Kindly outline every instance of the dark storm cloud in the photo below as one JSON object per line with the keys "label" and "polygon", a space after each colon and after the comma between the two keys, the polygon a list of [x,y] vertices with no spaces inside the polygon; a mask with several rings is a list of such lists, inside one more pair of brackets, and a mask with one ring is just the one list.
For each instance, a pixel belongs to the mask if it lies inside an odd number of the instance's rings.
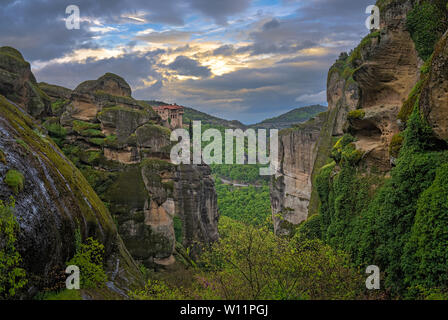
{"label": "dark storm cloud", "polygon": [[80,46],[89,47],[94,47],[92,40],[93,33],[89,31],[90,22],[82,21],[80,30],[67,30],[63,19],[66,17],[65,10],[68,5],[75,4],[80,8],[81,17],[90,17],[102,19],[107,23],[123,22],[123,14],[134,14],[144,12],[143,17],[153,23],[163,23],[171,25],[184,25],[184,16],[193,10],[214,19],[220,23],[225,23],[227,16],[237,13],[247,8],[250,0],[188,0],[184,1],[170,0],[94,0],[79,0],[75,1],[63,0],[52,1],[42,0],[27,0],[21,1],[3,0],[1,4],[0,17],[0,45],[10,45],[20,50],[31,60],[47,60],[62,56]]}
{"label": "dark storm cloud", "polygon": [[216,56],[230,56],[234,54],[235,53],[235,49],[233,45],[223,45],[213,51],[212,54]]}
{"label": "dark storm cloud", "polygon": [[273,20],[272,18],[272,20],[268,22],[263,25],[263,30],[266,30],[273,29],[279,26],[280,24],[278,20],[274,18]]}
{"label": "dark storm cloud", "polygon": [[167,68],[171,70],[176,71],[177,74],[186,76],[207,77],[211,76],[211,72],[209,68],[201,65],[198,61],[189,58],[185,56],[178,56],[175,61],[167,65]]}
{"label": "dark storm cloud", "polygon": [[0,45],[10,45],[20,50],[29,60],[46,59],[50,59],[59,56],[76,48],[81,44],[88,48],[90,37],[93,35],[84,29],[78,30],[66,30],[65,23],[62,19],[65,12],[65,5],[60,2],[52,2],[51,6],[41,1],[11,1],[7,4],[2,6],[0,13]]}
{"label": "dark storm cloud", "polygon": [[[307,101],[297,102],[297,97],[311,93],[316,93],[325,90],[326,73],[328,69],[327,65],[318,63],[302,66],[281,65],[268,68],[248,68],[212,78],[195,81],[191,80],[180,82],[175,85],[175,91],[180,92],[184,95],[176,99],[178,103],[188,106],[192,106],[201,110],[207,112],[230,119],[237,119],[246,123],[253,123],[263,119],[273,114],[279,114],[289,110],[294,106],[308,105]],[[150,89],[144,89],[135,93],[142,97],[155,93]],[[234,102],[235,98],[242,101]],[[325,104],[325,99],[320,102]]]}
{"label": "dark storm cloud", "polygon": [[340,23],[341,22],[349,22],[363,27],[367,15],[364,15],[366,7],[377,2],[374,0],[311,0],[307,1],[299,1],[303,4],[301,8],[296,11],[301,15],[303,20],[314,20],[319,19],[324,23],[328,24],[334,22]]}
{"label": "dark storm cloud", "polygon": [[227,17],[243,11],[249,7],[251,0],[191,0],[191,6],[196,9],[208,16],[209,16],[215,19],[216,23],[224,25],[227,24]]}
{"label": "dark storm cloud", "polygon": [[333,41],[357,42],[362,35],[368,33],[363,23],[367,17],[365,13],[365,9],[368,5],[372,4],[372,0],[315,0],[301,1],[285,0],[284,3],[289,3],[296,2],[302,5],[297,11],[297,17],[281,19],[275,17],[262,25],[260,29],[249,33],[249,38],[253,44],[237,49],[239,53],[248,52],[256,55],[274,53],[289,53],[296,52],[302,49],[311,48],[322,42]]}
{"label": "dark storm cloud", "polygon": [[134,88],[143,84],[142,79],[146,79],[150,76],[154,79],[161,80],[162,76],[153,69],[157,62],[157,58],[164,50],[156,50],[140,56],[132,54],[124,55],[120,57],[100,60],[96,61],[88,61],[85,63],[75,63],[51,64],[35,72],[38,81],[57,84],[63,86],[73,89],[83,81],[88,80],[96,79],[107,72],[111,72],[121,76]]}

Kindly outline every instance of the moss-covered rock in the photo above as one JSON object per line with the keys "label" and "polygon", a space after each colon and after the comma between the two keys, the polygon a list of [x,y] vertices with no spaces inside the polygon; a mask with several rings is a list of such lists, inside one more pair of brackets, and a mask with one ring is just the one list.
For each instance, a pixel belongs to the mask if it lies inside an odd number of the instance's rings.
{"label": "moss-covered rock", "polygon": [[389,146],[389,153],[391,157],[398,158],[400,149],[401,149],[403,142],[403,137],[401,134],[397,134],[392,137],[391,142]]}
{"label": "moss-covered rock", "polygon": [[361,109],[356,109],[358,110],[353,110],[348,113],[347,118],[348,120],[363,119],[365,116],[365,111]]}
{"label": "moss-covered rock", "polygon": [[[93,237],[105,245],[105,250],[107,271],[112,272],[118,267],[121,271],[114,281],[117,286],[128,286],[139,282],[140,272],[124,246],[109,212],[77,168],[70,162],[50,139],[39,133],[40,129],[31,118],[0,95],[0,129],[5,139],[0,140],[0,147],[8,156],[12,163],[0,166],[0,176],[7,176],[0,185],[0,198],[4,200],[24,186],[23,190],[15,195],[16,201],[14,213],[20,225],[20,234],[17,247],[23,258],[24,267],[30,279],[29,285],[38,288],[52,286],[59,280],[51,275],[55,270],[61,272],[65,271],[65,264],[75,253],[75,230],[79,226],[82,238]],[[26,145],[28,150],[18,145],[15,140],[22,140]]]}
{"label": "moss-covered rock", "polygon": [[97,117],[105,127],[116,129],[116,135],[120,142],[125,142],[131,134],[135,132],[137,128],[145,124],[154,119],[154,115],[147,110],[141,110],[128,107],[120,106],[116,106],[110,107],[104,109],[98,113]]}
{"label": "moss-covered rock", "polygon": [[130,87],[125,80],[121,77],[115,74],[111,73],[107,73],[102,76],[96,80],[92,80],[86,81],[80,84],[75,90],[77,92],[90,94],[98,90],[102,91],[108,94],[117,96],[130,97],[132,92]]}
{"label": "moss-covered rock", "polygon": [[13,48],[9,47],[0,47],[0,94],[15,102],[19,103],[32,115],[38,117],[42,117],[51,113],[50,99],[38,86],[35,78],[31,71],[30,64],[26,62],[20,52]]}
{"label": "moss-covered rock", "polygon": [[23,190],[25,181],[25,179],[22,173],[16,170],[12,169],[6,173],[6,175],[4,181],[14,192],[16,195]]}

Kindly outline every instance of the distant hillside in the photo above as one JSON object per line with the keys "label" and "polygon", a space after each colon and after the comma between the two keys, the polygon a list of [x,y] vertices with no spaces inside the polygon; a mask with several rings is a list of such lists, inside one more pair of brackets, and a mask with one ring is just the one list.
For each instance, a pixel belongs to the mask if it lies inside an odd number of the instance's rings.
{"label": "distant hillside", "polygon": [[239,128],[243,129],[247,127],[240,122],[236,120],[231,121],[219,118],[197,110],[188,107],[184,107],[184,124],[188,124],[192,120],[200,120],[204,124],[208,124],[214,126],[218,125],[227,128]]}
{"label": "distant hillside", "polygon": [[[227,128],[238,128],[243,129],[252,128],[257,129],[261,128],[270,129],[279,129],[279,130],[287,128],[299,123],[305,122],[318,114],[327,110],[327,107],[319,105],[314,105],[312,106],[301,107],[292,110],[279,116],[267,119],[259,123],[250,125],[245,125],[239,121],[235,120],[226,120],[188,107],[184,107],[184,114],[183,121],[184,125],[188,125],[189,122],[195,120],[200,121],[205,124]],[[151,101],[144,101],[153,106],[167,105],[167,103],[153,100]]]}
{"label": "distant hillside", "polygon": [[259,123],[249,126],[252,128],[279,129],[283,129],[288,128],[295,124],[305,122],[318,114],[327,110],[327,107],[319,105],[312,105],[314,106],[301,107],[290,111],[279,116],[267,119]]}

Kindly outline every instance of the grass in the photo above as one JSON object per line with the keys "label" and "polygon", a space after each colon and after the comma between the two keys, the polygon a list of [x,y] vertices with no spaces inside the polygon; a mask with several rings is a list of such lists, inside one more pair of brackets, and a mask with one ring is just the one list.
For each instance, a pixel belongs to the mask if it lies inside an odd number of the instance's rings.
{"label": "grass", "polygon": [[64,289],[63,291],[57,292],[52,292],[46,293],[42,296],[41,300],[82,300],[82,298],[79,290],[72,290]]}

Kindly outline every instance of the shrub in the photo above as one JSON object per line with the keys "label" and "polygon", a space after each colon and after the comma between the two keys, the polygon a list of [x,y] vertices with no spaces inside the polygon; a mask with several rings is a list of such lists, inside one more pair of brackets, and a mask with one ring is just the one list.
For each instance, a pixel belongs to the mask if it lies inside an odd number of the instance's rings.
{"label": "shrub", "polygon": [[439,287],[448,290],[448,276],[446,268],[448,264],[448,187],[448,164],[444,163],[437,171],[433,184],[420,195],[417,205],[417,212],[415,217],[415,221],[410,234],[410,239],[405,248],[407,281],[412,286],[421,285],[427,288]]}
{"label": "shrub", "polygon": [[182,300],[186,299],[185,295],[177,288],[171,288],[161,281],[157,280],[152,280],[150,278],[146,284],[144,289],[132,291],[128,293],[129,297],[136,300]]}
{"label": "shrub", "polygon": [[173,219],[174,228],[175,236],[177,242],[182,243],[183,239],[183,233],[182,220],[177,216],[176,215]]}
{"label": "shrub", "polygon": [[389,147],[389,153],[392,157],[396,158],[399,156],[399,152],[403,143],[403,137],[401,134],[397,134],[392,137]]}
{"label": "shrub", "polygon": [[338,164],[342,159],[342,154],[345,148],[350,144],[355,141],[355,139],[352,135],[348,134],[346,134],[341,138],[339,139],[333,147],[331,153],[331,158],[333,158]]}
{"label": "shrub", "polygon": [[20,264],[22,260],[20,253],[16,249],[15,245],[17,241],[17,234],[19,230],[19,225],[13,214],[14,206],[14,200],[11,198],[11,202],[7,204],[0,200],[0,299],[6,299],[13,298],[20,289],[24,288],[27,282],[25,269],[20,268]]}
{"label": "shrub", "polygon": [[408,13],[406,24],[408,29],[415,44],[417,50],[421,58],[425,61],[430,57],[434,49],[434,46],[440,37],[441,33],[445,30],[443,25],[444,16],[440,9],[434,4],[427,2],[423,2],[414,7],[412,11]]}
{"label": "shrub", "polygon": [[104,135],[101,130],[93,129],[85,129],[87,130],[82,130],[79,134],[86,137],[104,137]]}
{"label": "shrub", "polygon": [[81,289],[103,287],[108,278],[105,273],[103,264],[104,256],[104,245],[100,243],[92,238],[88,238],[80,247],[80,249],[76,252],[74,257],[66,264],[79,266],[80,272]]}
{"label": "shrub", "polygon": [[403,121],[407,121],[409,117],[412,113],[414,109],[414,107],[419,104],[418,103],[421,91],[422,88],[426,78],[424,75],[416,84],[411,91],[407,99],[403,104],[399,112],[398,117],[399,119]]}
{"label": "shrub", "polygon": [[308,239],[321,239],[322,235],[321,228],[322,228],[321,221],[321,217],[319,214],[315,214],[310,217],[300,225],[297,231],[299,233]]}
{"label": "shrub", "polygon": [[23,190],[24,186],[25,179],[22,173],[16,170],[12,169],[7,172],[5,179],[5,183],[12,189],[15,194],[17,194]]}
{"label": "shrub", "polygon": [[51,103],[51,108],[53,113],[56,114],[60,112],[63,106],[64,106],[70,102],[69,100],[60,99]]}
{"label": "shrub", "polygon": [[208,271],[204,275],[216,294],[224,299],[279,299],[283,300],[292,299],[348,299],[357,297],[363,282],[355,271],[348,266],[348,256],[324,244],[319,240],[309,240],[297,235],[292,238],[277,237],[265,227],[259,227],[244,225],[227,218],[220,222],[220,229],[221,239],[212,245],[210,249],[203,254],[202,258]]}

